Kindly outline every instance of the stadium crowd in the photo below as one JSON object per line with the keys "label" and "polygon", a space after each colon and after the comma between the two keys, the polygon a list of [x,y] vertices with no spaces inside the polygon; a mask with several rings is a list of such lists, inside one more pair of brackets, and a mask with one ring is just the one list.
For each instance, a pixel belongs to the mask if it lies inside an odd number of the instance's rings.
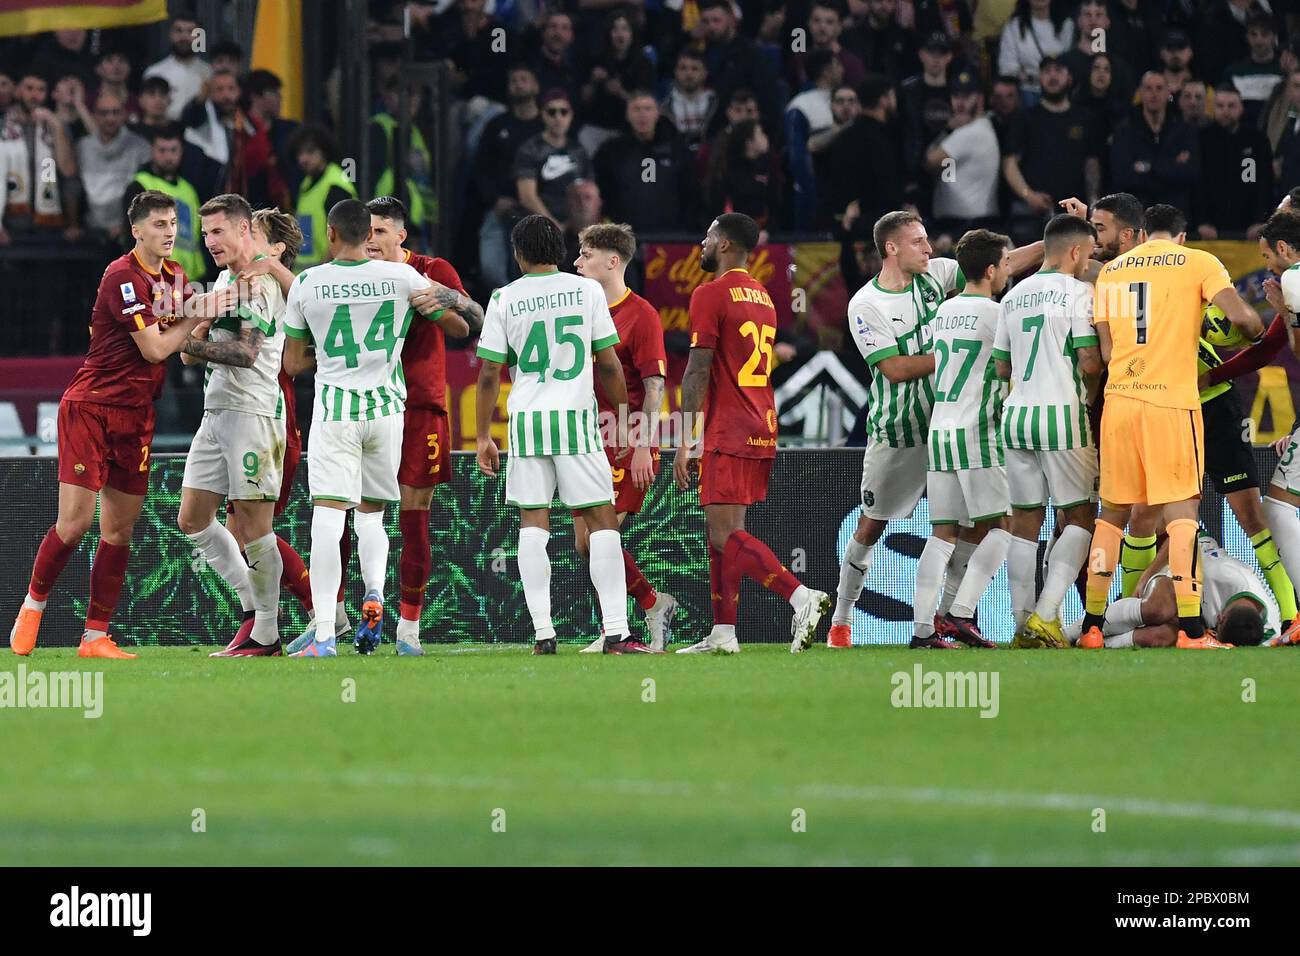
{"label": "stadium crowd", "polygon": [[[280,116],[281,77],[267,70],[246,71],[246,51],[218,37],[194,52],[194,19],[172,19],[168,54],[151,63],[138,56],[140,31],[65,31],[0,41],[0,162],[6,179],[0,244],[86,240],[126,247],[125,204],[142,188],[166,186],[192,215],[181,251],[200,278],[204,259],[192,212],[212,195],[236,191],[257,207],[279,206],[311,225],[341,196],[391,193],[401,17],[410,7],[417,59],[449,63],[461,140],[450,150],[458,185],[453,249],[445,249],[480,296],[514,277],[506,240],[513,222],[532,211],[554,218],[569,235],[599,219],[628,222],[640,235],[694,233],[723,210],[746,212],[770,233],[830,234],[845,243],[844,269],[850,291],[870,274],[869,226],[887,210],[912,207],[926,217],[940,250],[971,226],[1000,228],[1021,242],[1038,235],[1058,199],[1122,190],[1184,209],[1198,237],[1254,236],[1283,191],[1300,181],[1300,67],[1279,0],[980,0],[759,0],[649,0],[639,3],[456,0],[452,3],[370,4],[374,102],[366,136],[371,183],[355,183],[340,164],[340,146],[328,125],[301,126]],[[428,142],[430,104],[416,95],[408,187],[417,234],[434,214],[434,166]],[[300,263],[320,261],[308,248]]]}

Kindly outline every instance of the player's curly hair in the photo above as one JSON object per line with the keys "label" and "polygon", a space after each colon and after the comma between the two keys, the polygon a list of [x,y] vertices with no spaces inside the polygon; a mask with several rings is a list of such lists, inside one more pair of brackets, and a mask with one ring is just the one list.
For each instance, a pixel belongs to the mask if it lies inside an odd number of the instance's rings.
{"label": "player's curly hair", "polygon": [[1270,249],[1277,253],[1279,242],[1286,242],[1293,252],[1300,253],[1300,213],[1291,208],[1274,212],[1266,222],[1262,228],[1260,235],[1267,243]]}
{"label": "player's curly hair", "polygon": [[1219,640],[1238,646],[1259,646],[1265,637],[1263,616],[1259,608],[1238,604],[1229,609],[1223,618],[1218,635]]}
{"label": "player's curly hair", "polygon": [[260,227],[265,234],[270,244],[283,243],[284,249],[280,256],[281,263],[287,268],[292,269],[303,243],[303,232],[294,216],[274,208],[267,208],[254,211],[252,219],[254,225]]}
{"label": "player's curly hair", "polygon": [[535,265],[550,265],[557,266],[565,257],[565,248],[563,234],[553,220],[538,214],[533,214],[525,217],[515,224],[511,232],[511,243],[517,257],[523,261]]}
{"label": "player's curly hair", "polygon": [[586,227],[578,233],[579,246],[587,246],[593,249],[616,253],[625,265],[633,258],[636,250],[636,240],[631,226],[625,223],[598,223]]}

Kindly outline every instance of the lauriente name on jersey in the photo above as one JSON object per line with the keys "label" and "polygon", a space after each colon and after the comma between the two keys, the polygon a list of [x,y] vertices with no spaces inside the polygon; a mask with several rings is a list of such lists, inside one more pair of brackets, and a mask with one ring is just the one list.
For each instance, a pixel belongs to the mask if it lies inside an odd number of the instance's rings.
{"label": "lauriente name on jersey", "polygon": [[512,317],[526,316],[536,312],[549,311],[564,308],[584,306],[584,291],[580,288],[510,300],[508,315]]}
{"label": "lauriente name on jersey", "polygon": [[377,298],[389,298],[397,296],[397,283],[391,280],[379,280],[375,281],[361,281],[348,283],[322,284],[312,286],[316,300],[365,300]]}
{"label": "lauriente name on jersey", "polygon": [[772,301],[765,289],[756,289],[745,286],[733,286],[728,289],[732,301],[738,303],[757,303],[776,310]]}

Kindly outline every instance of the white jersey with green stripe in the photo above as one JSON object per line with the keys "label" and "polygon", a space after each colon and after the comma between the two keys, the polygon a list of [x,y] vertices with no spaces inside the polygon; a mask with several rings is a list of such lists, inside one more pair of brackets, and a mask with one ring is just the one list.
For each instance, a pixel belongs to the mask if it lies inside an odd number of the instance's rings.
{"label": "white jersey with green stripe", "polygon": [[898,383],[891,382],[874,367],[881,361],[894,355],[916,355],[929,351],[929,323],[948,294],[965,284],[955,259],[931,258],[926,273],[917,274],[903,291],[882,289],[876,276],[854,295],[848,306],[848,325],[859,350],[874,373],[868,396],[867,438],[896,447],[917,447],[925,442],[933,398],[932,386],[929,377]]}
{"label": "white jersey with green stripe", "polygon": [[1002,419],[1002,437],[1005,448],[1050,451],[1092,446],[1094,441],[1088,415],[1085,386],[1078,368],[1077,349],[1099,344],[1092,320],[1094,287],[1064,273],[1041,272],[1016,284],[1002,299],[994,356],[1011,364],[1011,390],[1005,404]]}
{"label": "white jersey with green stripe", "polygon": [[313,421],[368,421],[404,411],[406,390],[401,361],[402,347],[411,321],[426,321],[412,309],[408,298],[413,291],[431,286],[430,281],[406,263],[370,260],[328,262],[302,271],[290,289],[284,323],[286,335],[314,341],[316,353],[315,394]]}
{"label": "white jersey with green stripe", "polygon": [[[269,275],[256,277],[251,284],[253,293],[248,302],[239,304],[234,314],[223,316],[214,321],[208,332],[208,339],[213,343],[237,340],[245,328],[256,328],[265,335],[253,366],[245,368],[211,362],[207,363],[204,375],[204,406],[206,410],[226,409],[277,418],[283,417],[283,396],[278,382],[285,337],[282,320],[286,300],[278,282]],[[228,285],[234,280],[229,270],[223,270],[214,283],[216,290]]]}
{"label": "white jersey with green stripe", "polygon": [[1282,273],[1280,281],[1287,309],[1294,314],[1300,314],[1300,263],[1295,263]]}
{"label": "white jersey with green stripe", "polygon": [[996,376],[993,358],[993,345],[1000,307],[992,299],[982,295],[962,294],[944,302],[930,322],[931,340],[936,366],[932,381],[934,401],[928,436],[928,464],[931,471],[953,471],[995,467],[1004,464],[1003,452],[998,433],[998,420],[1005,393],[1004,383]]}
{"label": "white jersey with green stripe", "polygon": [[584,454],[602,451],[592,358],[596,351],[617,344],[618,337],[602,286],[590,278],[555,271],[526,275],[493,293],[487,308],[477,350],[479,357],[510,366],[511,387],[508,399],[510,453],[521,456]]}
{"label": "white jersey with green stripe", "polygon": [[[1280,633],[1282,626],[1280,611],[1275,597],[1253,568],[1230,555],[1213,537],[1202,531],[1198,536],[1199,558],[1202,581],[1201,588],[1201,615],[1207,626],[1216,627],[1220,615],[1227,606],[1241,597],[1249,598],[1263,610],[1265,641]],[[1169,576],[1170,572],[1167,565],[1156,576]]]}

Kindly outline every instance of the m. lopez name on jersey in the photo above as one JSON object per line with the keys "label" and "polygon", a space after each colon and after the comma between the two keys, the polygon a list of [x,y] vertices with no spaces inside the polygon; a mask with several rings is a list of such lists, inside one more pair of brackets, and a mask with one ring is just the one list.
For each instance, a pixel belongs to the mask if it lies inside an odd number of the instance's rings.
{"label": "m. lopez name on jersey", "polygon": [[313,289],[317,300],[335,300],[339,299],[358,300],[397,297],[397,284],[391,280],[380,281],[364,281],[349,283],[315,285]]}

